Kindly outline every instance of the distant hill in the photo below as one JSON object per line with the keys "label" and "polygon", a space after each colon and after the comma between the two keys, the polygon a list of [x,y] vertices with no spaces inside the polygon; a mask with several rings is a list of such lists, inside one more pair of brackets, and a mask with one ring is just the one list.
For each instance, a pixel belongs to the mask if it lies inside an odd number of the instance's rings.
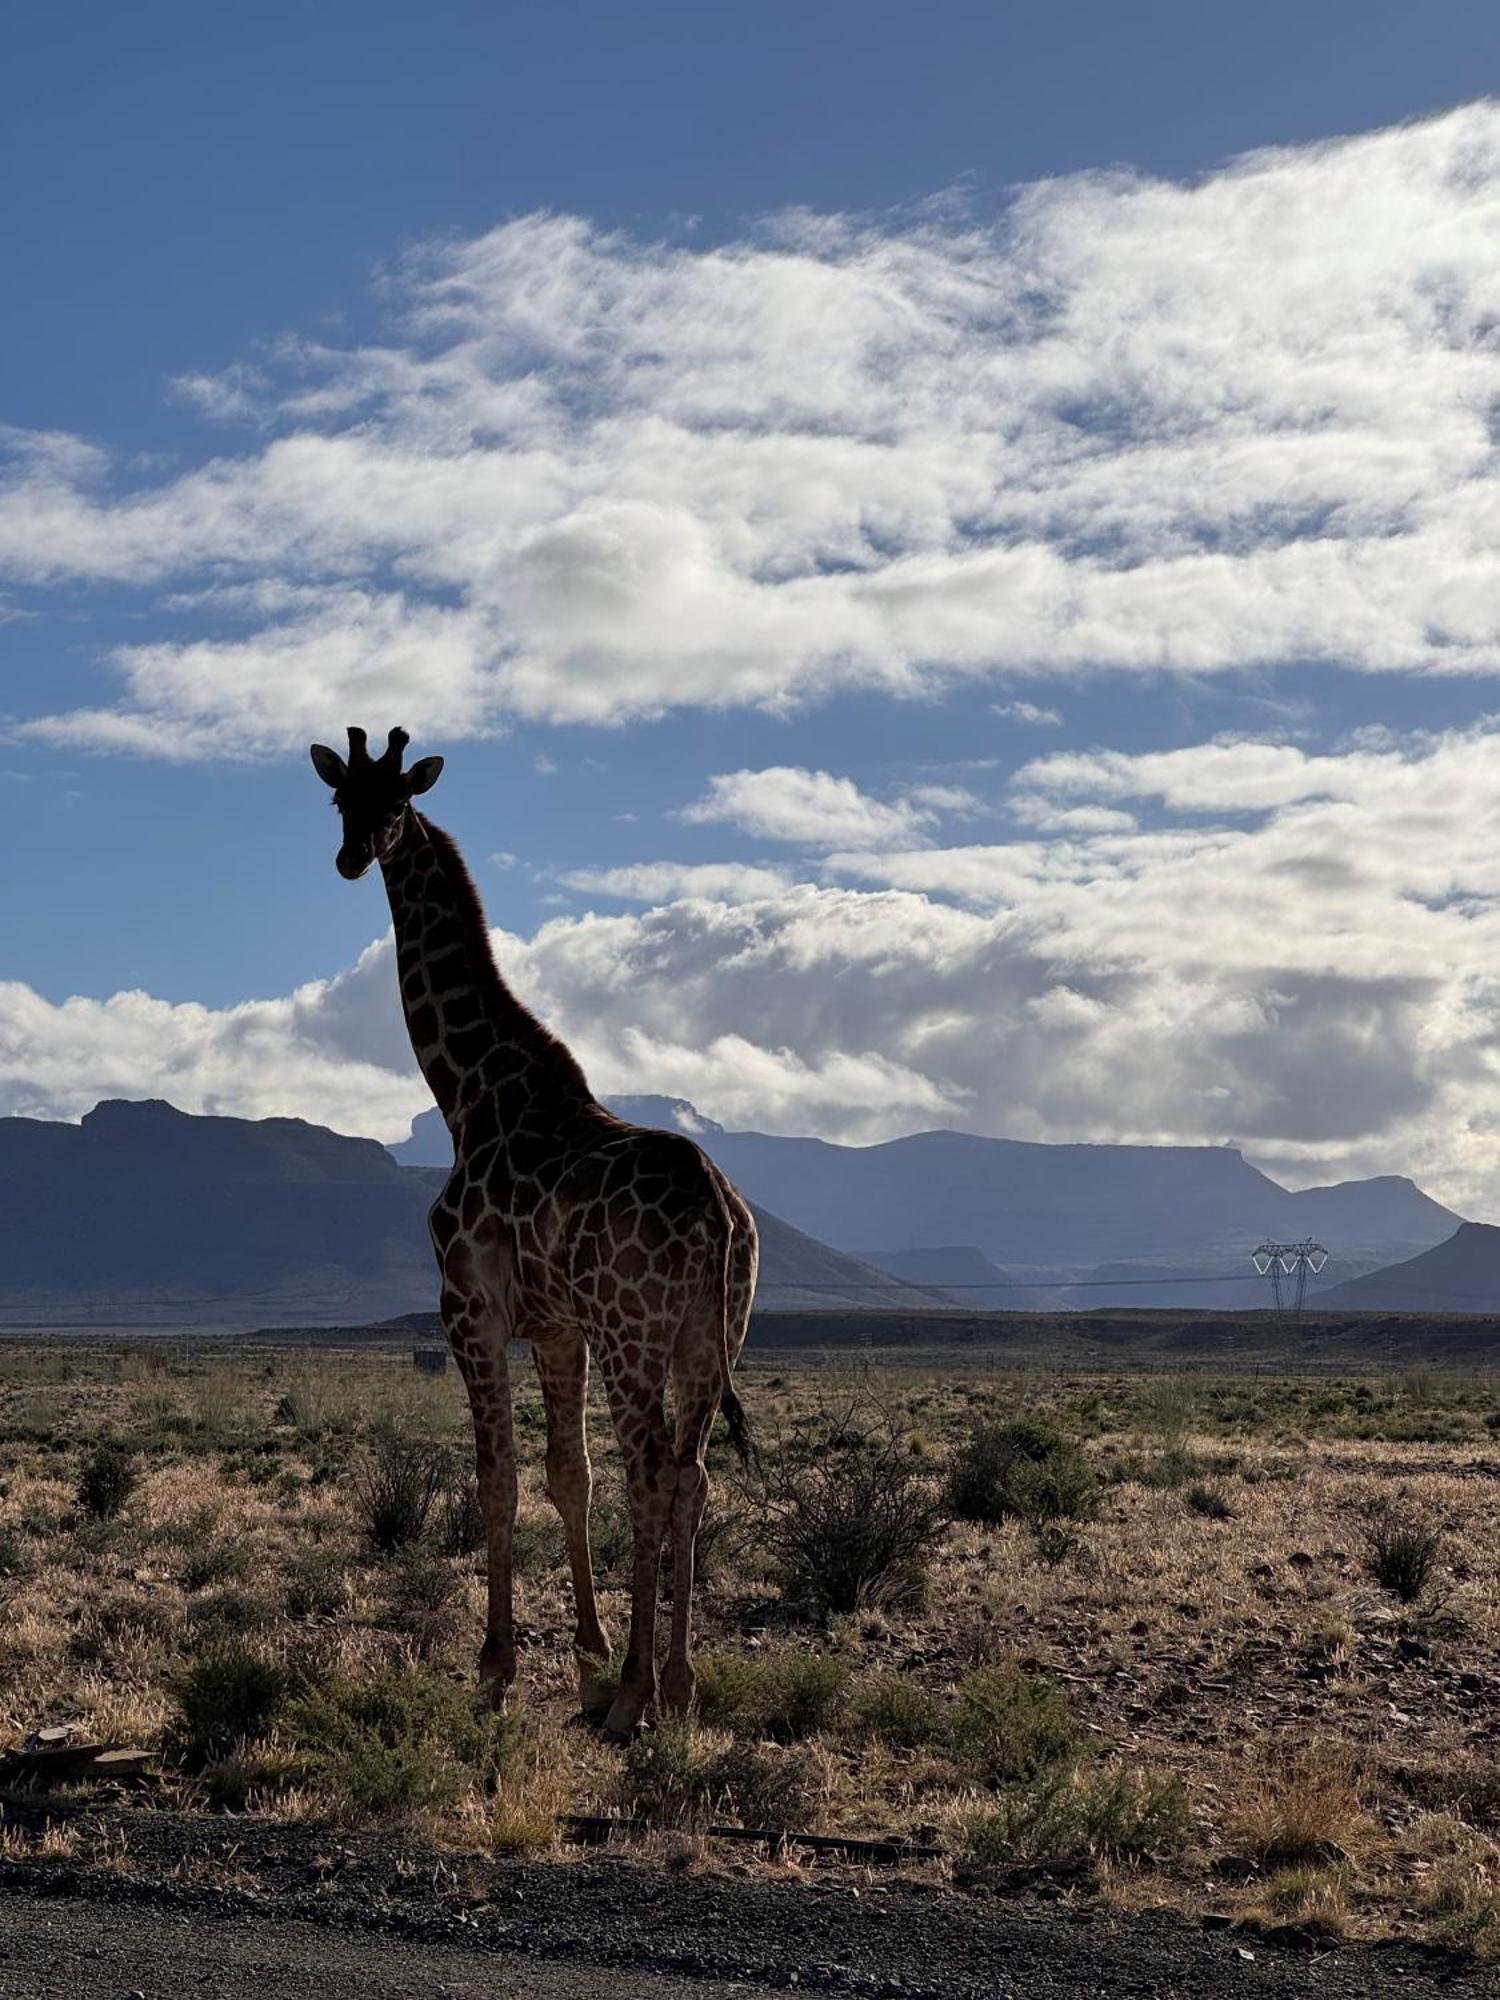
{"label": "distant hill", "polygon": [[[1330,1276],[1354,1275],[1430,1247],[1450,1235],[1461,1219],[1402,1177],[1386,1176],[1291,1192],[1228,1147],[1049,1145],[937,1130],[866,1147],[724,1129],[684,1100],[664,1097],[608,1099],[624,1117],[693,1134],[747,1195],[819,1241],[916,1283],[962,1285],[955,1301],[1033,1310],[1114,1304],[1244,1308],[1261,1302],[1247,1271],[1249,1250],[1262,1238],[1318,1237],[1331,1251]],[[397,1159],[431,1161],[450,1158],[448,1135],[436,1111],[419,1116]],[[1228,1280],[1184,1288],[1170,1281],[1186,1271]],[[977,1295],[966,1288],[994,1272],[997,1289]],[[937,1252],[957,1260],[945,1270]]]}
{"label": "distant hill", "polygon": [[415,1309],[431,1302],[433,1278],[424,1220],[431,1195],[378,1144],[288,1118],[259,1121],[190,1116],[163,1102],[105,1101],[75,1125],[18,1118],[0,1119],[0,1316],[7,1322],[173,1323],[194,1317],[227,1324],[267,1323],[280,1317]]}
{"label": "distant hill", "polygon": [[1476,1313],[1488,1311],[1500,1312],[1500,1227],[1464,1221],[1448,1239],[1414,1257],[1316,1292],[1310,1303],[1319,1313],[1349,1309],[1407,1313],[1435,1312]]}
{"label": "distant hill", "polygon": [[[108,1101],[74,1125],[19,1118],[0,1119],[0,1325],[190,1325],[225,1328],[383,1319],[432,1307],[438,1287],[425,1219],[440,1171],[399,1165],[381,1145],[290,1119],[249,1120],[191,1116],[164,1103]],[[766,1296],[786,1305],[927,1308],[947,1302],[825,1247],[766,1211],[758,1210]]]}
{"label": "distant hill", "polygon": [[749,1133],[706,1134],[702,1142],[750,1197],[780,1202],[780,1211],[825,1242],[853,1250],[876,1242],[893,1251],[956,1243],[971,1246],[995,1265],[1076,1278],[1103,1264],[1147,1264],[1178,1270],[1239,1268],[1259,1237],[1319,1234],[1341,1251],[1368,1250],[1387,1256],[1429,1246],[1451,1232],[1459,1219],[1405,1180],[1392,1177],[1294,1193],[1282,1188],[1231,1148],[1043,1145],[938,1130],[864,1148]]}
{"label": "distant hill", "polygon": [[1053,1276],[997,1265],[971,1245],[939,1245],[864,1253],[865,1260],[907,1283],[923,1285],[943,1291],[956,1306],[970,1310],[1047,1311],[1063,1309],[1063,1288]]}

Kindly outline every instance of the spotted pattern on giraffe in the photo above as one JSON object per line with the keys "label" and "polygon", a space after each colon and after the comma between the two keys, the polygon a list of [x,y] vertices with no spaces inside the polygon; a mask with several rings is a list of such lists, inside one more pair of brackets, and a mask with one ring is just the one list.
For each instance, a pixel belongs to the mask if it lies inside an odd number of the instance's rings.
{"label": "spotted pattern on giraffe", "polygon": [[694,1546],[708,1491],[706,1443],[720,1405],[743,1431],[731,1375],[745,1338],[757,1272],[756,1228],[747,1205],[723,1173],[688,1137],[629,1125],[596,1101],[572,1052],[512,995],[495,964],[479,897],[452,839],[411,804],[436,781],[443,760],[428,758],[403,771],[406,733],[393,730],[384,756],[371,759],[363,732],[351,728],[349,758],[313,745],[313,765],[333,790],[343,827],[338,872],[352,880],[378,862],[391,906],[402,1004],[414,1052],[454,1139],[454,1167],[430,1214],[444,1326],[470,1401],[487,1546],[488,1609],[479,1669],[500,1700],[517,1675],[512,1590],[517,1483],[508,1348],[518,1338],[529,1342],[547,1416],[546,1488],[563,1521],[577,1612],[574,1642],[584,1707],[594,1707],[611,1647],[598,1613],[588,1539],[592,1473],[584,1419],[589,1365],[599,1368],[624,1464],[633,1531],[630,1633],[606,1731],[627,1737],[658,1698],[656,1629],[662,1547],[670,1534],[673,1557],[672,1626],[659,1698],[677,1710],[690,1703]]}

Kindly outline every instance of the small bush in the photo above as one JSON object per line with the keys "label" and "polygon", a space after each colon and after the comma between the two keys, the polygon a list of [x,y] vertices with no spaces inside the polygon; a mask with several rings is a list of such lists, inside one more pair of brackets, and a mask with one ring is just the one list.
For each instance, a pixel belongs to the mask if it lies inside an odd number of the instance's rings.
{"label": "small bush", "polygon": [[1361,1804],[1347,1771],[1333,1761],[1308,1756],[1261,1780],[1243,1802],[1233,1830],[1243,1854],[1263,1868],[1294,1868],[1347,1861],[1347,1850],[1362,1822]]}
{"label": "small bush", "polygon": [[199,1641],[243,1636],[264,1627],[271,1615],[271,1609],[266,1600],[258,1594],[233,1588],[216,1591],[197,1600],[191,1608],[189,1616]]}
{"label": "small bush", "polygon": [[377,1439],[355,1477],[355,1496],[361,1524],[371,1545],[381,1553],[391,1553],[420,1540],[444,1482],[445,1469],[442,1457],[431,1444],[389,1433]]}
{"label": "small bush", "polygon": [[943,1534],[946,1515],[939,1497],[896,1435],[883,1426],[866,1435],[846,1425],[828,1441],[787,1454],[762,1468],[766,1484],[766,1511],[761,1540],[786,1600],[816,1614],[845,1613],[863,1608],[919,1603],[925,1593],[929,1561]]}
{"label": "small bush", "polygon": [[139,1483],[140,1474],[133,1455],[126,1447],[116,1443],[104,1442],[96,1446],[85,1459],[78,1478],[76,1496],[80,1505],[96,1520],[111,1520],[118,1516]]}
{"label": "small bush", "polygon": [[317,1783],[340,1794],[356,1813],[377,1818],[453,1802],[474,1787],[492,1793],[520,1738],[521,1725],[514,1716],[492,1714],[481,1691],[463,1687],[432,1671],[414,1668],[388,1671],[364,1682],[340,1677],[301,1696],[287,1711],[285,1724]]}
{"label": "small bush", "polygon": [[1075,1758],[1078,1734],[1060,1692],[1023,1674],[1012,1663],[974,1670],[962,1680],[948,1731],[948,1747],[956,1760],[994,1784],[1032,1779]]}
{"label": "small bush", "polygon": [[1473,1828],[1492,1835],[1500,1834],[1500,1758],[1484,1751],[1452,1752],[1390,1767],[1389,1775],[1396,1785],[1430,1812],[1456,1815]]}
{"label": "small bush", "polygon": [[743,1741],[717,1739],[697,1730],[688,1718],[672,1716],[628,1746],[622,1773],[622,1797],[629,1810],[659,1826],[703,1827],[718,1819],[736,1820],[743,1826],[783,1833],[805,1826],[816,1794],[816,1773],[805,1752],[773,1752]]}
{"label": "small bush", "polygon": [[1034,1527],[1061,1521],[1087,1521],[1096,1518],[1100,1507],[1100,1484],[1077,1446],[1049,1424],[1029,1417],[1003,1424],[988,1422],[978,1424],[953,1458],[947,1481],[947,1504],[958,1518],[997,1525],[1014,1518]]}
{"label": "small bush", "polygon": [[20,1536],[7,1529],[0,1531],[0,1577],[20,1577],[25,1575],[29,1566],[27,1556]]}
{"label": "small bush", "polygon": [[472,1554],[486,1544],[486,1529],[476,1476],[471,1473],[450,1471],[445,1480],[439,1501],[437,1532],[437,1546],[444,1555],[458,1557]]}
{"label": "small bush", "polygon": [[1435,1574],[1441,1543],[1440,1533],[1389,1505],[1376,1510],[1366,1530],[1368,1572],[1374,1580],[1408,1604],[1421,1598]]}
{"label": "small bush", "polygon": [[179,1680],[176,1690],[178,1735],[189,1760],[201,1762],[225,1753],[237,1742],[258,1740],[270,1731],[287,1696],[290,1678],[282,1667],[243,1647],[226,1646],[194,1664]]}
{"label": "small bush", "polygon": [[978,1880],[1015,1866],[1071,1865],[1097,1859],[1134,1863],[1176,1853],[1185,1845],[1188,1833],[1186,1798],[1180,1781],[1120,1772],[1051,1777],[1006,1789],[996,1806],[969,1823],[958,1871],[960,1879]]}
{"label": "small bush", "polygon": [[803,1739],[833,1725],[848,1695],[849,1671],[840,1660],[787,1647],[760,1655],[708,1654],[698,1661],[698,1708],[703,1721],[743,1734],[767,1737],[783,1743]]}
{"label": "small bush", "polygon": [[406,1637],[419,1661],[431,1658],[454,1634],[459,1583],[452,1570],[421,1547],[407,1547],[392,1563],[390,1574],[390,1624]]}
{"label": "small bush", "polygon": [[628,1508],[619,1500],[607,1496],[596,1500],[591,1510],[590,1523],[591,1552],[597,1571],[602,1574],[624,1574],[631,1560],[633,1549],[633,1528]]}
{"label": "small bush", "polygon": [[1296,1921],[1329,1937],[1341,1935],[1347,1923],[1351,1872],[1343,1866],[1312,1866],[1280,1869],[1265,1880],[1260,1899],[1277,1918]]}
{"label": "small bush", "polygon": [[1207,1519],[1222,1521],[1232,1518],[1233,1510],[1227,1495],[1221,1487],[1204,1483],[1191,1485],[1183,1497],[1188,1510]]}
{"label": "small bush", "polygon": [[179,1572],[179,1578],[185,1591],[195,1593],[214,1585],[220,1585],[245,1578],[250,1570],[249,1550],[242,1544],[225,1541],[205,1541],[188,1548]]}
{"label": "small bush", "polygon": [[1198,1458],[1180,1440],[1166,1445],[1148,1472],[1145,1483],[1160,1489],[1176,1490],[1197,1479],[1203,1468]]}
{"label": "small bush", "polygon": [[520,1512],[513,1528],[513,1566],[516,1577],[540,1577],[566,1571],[567,1556],[561,1522],[552,1507]]}
{"label": "small bush", "polygon": [[849,1705],[851,1721],[856,1731],[900,1749],[917,1749],[940,1741],[947,1721],[944,1706],[937,1697],[901,1673],[886,1670],[863,1677],[853,1687]]}
{"label": "small bush", "polygon": [[314,1617],[334,1617],[348,1608],[350,1596],[348,1572],[343,1559],[333,1550],[313,1548],[298,1552],[288,1563],[284,1575],[284,1600],[288,1617],[298,1621]]}

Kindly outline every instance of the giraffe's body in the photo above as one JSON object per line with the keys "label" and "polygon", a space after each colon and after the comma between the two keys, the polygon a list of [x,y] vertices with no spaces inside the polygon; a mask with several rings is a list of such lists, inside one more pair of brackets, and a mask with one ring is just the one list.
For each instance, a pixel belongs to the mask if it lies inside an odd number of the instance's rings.
{"label": "giraffe's body", "polygon": [[578,1612],[575,1642],[587,1705],[591,1664],[610,1654],[595,1602],[588,1529],[591,1477],[583,1417],[590,1357],[599,1365],[623,1457],[634,1533],[631,1632],[608,1727],[613,1734],[634,1729],[656,1692],[655,1629],[662,1545],[670,1533],[674,1561],[672,1635],[662,1694],[674,1706],[689,1701],[693,1547],[707,1492],[706,1443],[719,1405],[739,1424],[730,1378],[747,1326],[758,1252],[749,1208],[719,1170],[687,1137],[630,1126],[596,1102],[573,1055],[510,993],[495,966],[478,897],[451,839],[409,804],[423,765],[401,778],[399,733],[379,763],[361,757],[363,737],[352,731],[349,765],[318,747],[313,761],[336,790],[346,825],[340,872],[357,874],[378,857],[393,912],[402,1002],[415,1053],[454,1138],[454,1168],[429,1217],[441,1274],[442,1318],[470,1399],[488,1548],[489,1611],[480,1671],[502,1692],[515,1677],[511,1553],[517,1491],[507,1348],[514,1338],[530,1342],[547,1409],[547,1488],[563,1520]]}

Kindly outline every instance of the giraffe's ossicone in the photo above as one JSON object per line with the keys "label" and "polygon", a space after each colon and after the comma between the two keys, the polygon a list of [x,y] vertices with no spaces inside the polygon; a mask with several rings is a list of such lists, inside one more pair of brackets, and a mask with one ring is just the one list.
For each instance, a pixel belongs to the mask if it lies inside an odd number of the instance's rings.
{"label": "giraffe's ossicone", "polygon": [[510,992],[495,963],[480,900],[453,840],[413,805],[441,775],[442,759],[430,756],[403,770],[406,732],[392,729],[383,755],[370,757],[365,732],[351,727],[347,759],[321,744],[310,755],[342,818],[338,872],[353,881],[378,862],[392,910],[401,998],[415,1054],[454,1139],[454,1169],[430,1213],[445,1327],[471,1403],[488,1557],[488,1618],[479,1669],[501,1699],[516,1674],[511,1564],[517,1488],[508,1352],[512,1339],[529,1342],[543,1392],[547,1423],[546,1482],[563,1522],[577,1607],[576,1648],[584,1707],[594,1708],[611,1647],[597,1612],[589,1544],[590,1467],[584,1417],[590,1357],[599,1366],[624,1461],[633,1535],[631,1633],[605,1727],[616,1736],[632,1733],[657,1695],[656,1620],[662,1550],[669,1533],[673,1554],[672,1630],[660,1692],[665,1705],[684,1708],[692,1697],[691,1624],[695,1541],[707,1494],[706,1443],[721,1406],[741,1447],[745,1428],[731,1378],[747,1327],[757,1268],[756,1226],[746,1203],[714,1163],[687,1137],[628,1125],[596,1101],[573,1054]]}

